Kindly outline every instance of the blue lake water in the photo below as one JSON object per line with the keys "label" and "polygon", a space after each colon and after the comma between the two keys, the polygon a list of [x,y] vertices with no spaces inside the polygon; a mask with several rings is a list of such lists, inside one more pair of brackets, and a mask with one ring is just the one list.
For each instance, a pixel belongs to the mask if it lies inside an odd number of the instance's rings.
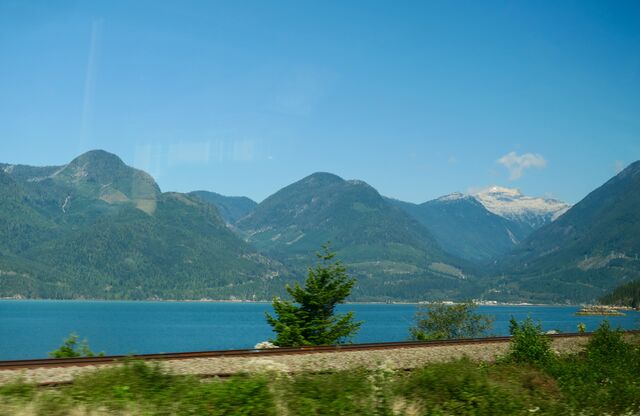
{"label": "blue lake water", "polygon": [[[1,300],[0,305],[0,360],[46,357],[48,352],[57,348],[70,333],[74,332],[87,339],[92,350],[110,354],[149,353],[250,348],[274,335],[264,318],[264,313],[272,310],[269,303],[197,302],[168,302]],[[402,341],[408,339],[408,331],[413,322],[416,305],[406,304],[350,304],[340,306],[339,311],[353,310],[357,319],[364,322],[354,342]],[[576,332],[578,322],[585,323],[588,331],[595,330],[603,318],[594,316],[575,317],[576,307],[546,306],[480,306],[477,312],[495,316],[493,334],[506,336],[511,315],[520,320],[529,316],[541,321],[545,330],[557,329],[563,332]],[[626,316],[608,318],[613,325],[629,329],[640,329],[640,312],[629,311]]]}

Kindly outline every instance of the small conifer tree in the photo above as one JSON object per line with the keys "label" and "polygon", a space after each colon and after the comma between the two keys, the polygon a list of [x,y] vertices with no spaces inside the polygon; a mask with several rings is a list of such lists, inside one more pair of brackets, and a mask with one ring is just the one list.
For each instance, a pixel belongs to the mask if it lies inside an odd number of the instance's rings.
{"label": "small conifer tree", "polygon": [[345,314],[335,314],[336,305],[345,301],[355,283],[355,279],[348,276],[346,269],[340,261],[333,261],[335,253],[331,252],[328,243],[322,246],[322,252],[316,254],[320,261],[316,268],[308,268],[308,275],[303,288],[296,282],[292,288],[288,284],[286,289],[294,301],[290,301],[274,298],[272,305],[275,313],[275,317],[266,312],[266,319],[277,335],[272,344],[279,346],[330,345],[349,341],[359,329],[361,322],[354,322],[353,311]]}

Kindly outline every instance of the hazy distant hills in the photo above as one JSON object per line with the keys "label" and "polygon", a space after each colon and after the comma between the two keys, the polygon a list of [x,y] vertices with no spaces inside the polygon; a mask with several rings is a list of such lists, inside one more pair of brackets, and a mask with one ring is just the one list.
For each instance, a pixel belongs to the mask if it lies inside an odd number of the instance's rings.
{"label": "hazy distant hills", "polygon": [[640,162],[635,162],[575,205],[555,221],[537,230],[512,252],[498,261],[495,273],[504,276],[494,291],[499,298],[517,297],[522,298],[531,297],[545,301],[590,300],[602,295],[606,291],[626,281],[640,278]]}
{"label": "hazy distant hills", "polygon": [[220,214],[225,221],[230,224],[234,224],[240,219],[247,215],[256,207],[257,203],[249,198],[247,197],[241,197],[225,196],[214,192],[204,191],[196,191],[189,193],[207,202],[216,206]]}
{"label": "hazy distant hills", "polygon": [[229,197],[207,191],[195,191],[188,194],[162,192],[151,175],[125,165],[119,157],[104,151],[89,151],[63,166],[38,167],[0,164],[0,296],[133,299],[164,298],[266,299],[283,292],[284,283],[303,278],[321,244],[329,242],[358,281],[352,300],[480,299],[549,302],[593,301],[613,287],[640,277],[640,161],[633,164],[573,207],[558,200],[525,196],[517,190],[495,187],[470,195],[452,194],[419,205],[383,197],[364,181],[343,179],[330,173],[315,173],[282,189],[258,204],[246,197]]}
{"label": "hazy distant hills", "polygon": [[456,193],[420,204],[413,204],[391,199],[389,201],[403,209],[429,230],[443,249],[458,257],[474,261],[484,261],[504,254],[513,248],[531,232],[530,227],[518,221],[511,220],[495,214],[487,210],[477,199],[472,196]]}
{"label": "hazy distant hills", "polygon": [[[195,197],[176,193],[162,193],[153,179],[146,173],[126,166],[117,156],[101,151],[92,151],[79,156],[67,165],[45,170],[23,167],[18,170],[5,164],[0,175],[2,200],[0,204],[0,236],[3,243],[0,269],[0,296],[131,298],[186,298],[242,296],[266,296],[264,287],[281,271],[278,265],[260,255],[245,242],[228,229],[215,207]],[[21,173],[12,177],[14,171]]]}

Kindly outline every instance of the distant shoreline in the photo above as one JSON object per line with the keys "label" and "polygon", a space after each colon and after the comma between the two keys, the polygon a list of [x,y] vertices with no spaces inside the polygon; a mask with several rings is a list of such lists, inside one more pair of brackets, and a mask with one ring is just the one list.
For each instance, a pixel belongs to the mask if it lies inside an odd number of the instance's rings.
{"label": "distant shoreline", "polygon": [[[66,302],[70,301],[81,302],[147,302],[170,303],[229,303],[240,304],[244,303],[259,304],[271,304],[273,301],[263,300],[234,300],[230,299],[218,300],[208,299],[190,300],[168,299],[139,299],[135,300],[129,299],[102,299],[98,298],[84,299],[61,299],[39,298],[27,298],[3,297],[0,301],[55,301]],[[512,303],[506,302],[504,303],[498,302],[496,303],[477,303],[477,306],[501,306],[524,307],[548,307],[552,306],[559,307],[579,307],[583,304],[555,304],[533,303]],[[426,301],[410,302],[412,301],[396,301],[392,302],[376,301],[356,301],[354,302],[346,302],[345,305],[355,304],[396,305],[426,305],[430,303]]]}

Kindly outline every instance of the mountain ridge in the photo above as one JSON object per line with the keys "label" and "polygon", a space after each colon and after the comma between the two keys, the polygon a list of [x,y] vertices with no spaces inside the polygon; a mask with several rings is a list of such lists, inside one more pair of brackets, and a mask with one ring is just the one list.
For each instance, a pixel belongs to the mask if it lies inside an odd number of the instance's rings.
{"label": "mountain ridge", "polygon": [[[17,181],[3,168],[0,172],[0,193],[10,195],[0,202],[0,236],[3,241],[17,241],[13,246],[0,245],[5,256],[0,275],[0,296],[19,296],[65,298],[97,297],[118,299],[227,297],[233,295],[265,298],[274,291],[268,287],[285,271],[280,265],[262,256],[229,229],[215,207],[193,196],[171,192],[163,193],[150,175],[128,166],[117,156],[104,151],[90,151],[55,169],[47,169],[48,177],[31,180],[26,173],[41,173],[38,169],[20,168]],[[26,273],[31,277],[27,286],[17,281],[15,277]],[[24,231],[28,224],[42,224],[33,232]]]}
{"label": "mountain ridge", "polygon": [[322,244],[330,240],[339,257],[360,280],[355,292],[363,294],[365,286],[387,287],[388,293],[406,290],[413,284],[410,277],[416,282],[430,281],[436,290],[440,290],[442,285],[435,276],[459,281],[465,276],[458,262],[442,250],[427,230],[403,211],[389,203],[370,185],[361,180],[345,180],[336,175],[318,171],[281,189],[258,204],[254,211],[235,224],[260,251],[279,260],[300,272],[313,262],[313,254]]}
{"label": "mountain ridge", "polygon": [[560,212],[569,205],[557,200],[524,196],[518,189],[491,187],[494,211],[496,201],[508,207],[498,215],[490,210],[475,194],[452,193],[417,205],[381,196],[377,190],[363,180],[347,180],[327,172],[315,172],[275,192],[259,204],[245,197],[229,197],[208,191],[164,192],[148,173],[128,166],[117,156],[100,150],[83,153],[63,166],[38,166],[0,164],[0,296],[130,299],[167,298],[265,299],[284,292],[284,285],[303,278],[320,245],[330,240],[339,257],[358,279],[353,300],[421,300],[474,298],[497,300],[561,303],[594,300],[612,287],[640,277],[640,161],[635,162],[565,212]]}
{"label": "mountain ridge", "polygon": [[496,272],[501,273],[510,273],[512,277],[510,284],[512,288],[520,290],[527,296],[543,288],[549,293],[556,293],[555,300],[575,299],[580,300],[593,300],[614,287],[634,278],[640,278],[640,208],[640,161],[631,164],[624,170],[590,193],[556,220],[535,231],[513,252],[496,262]]}

